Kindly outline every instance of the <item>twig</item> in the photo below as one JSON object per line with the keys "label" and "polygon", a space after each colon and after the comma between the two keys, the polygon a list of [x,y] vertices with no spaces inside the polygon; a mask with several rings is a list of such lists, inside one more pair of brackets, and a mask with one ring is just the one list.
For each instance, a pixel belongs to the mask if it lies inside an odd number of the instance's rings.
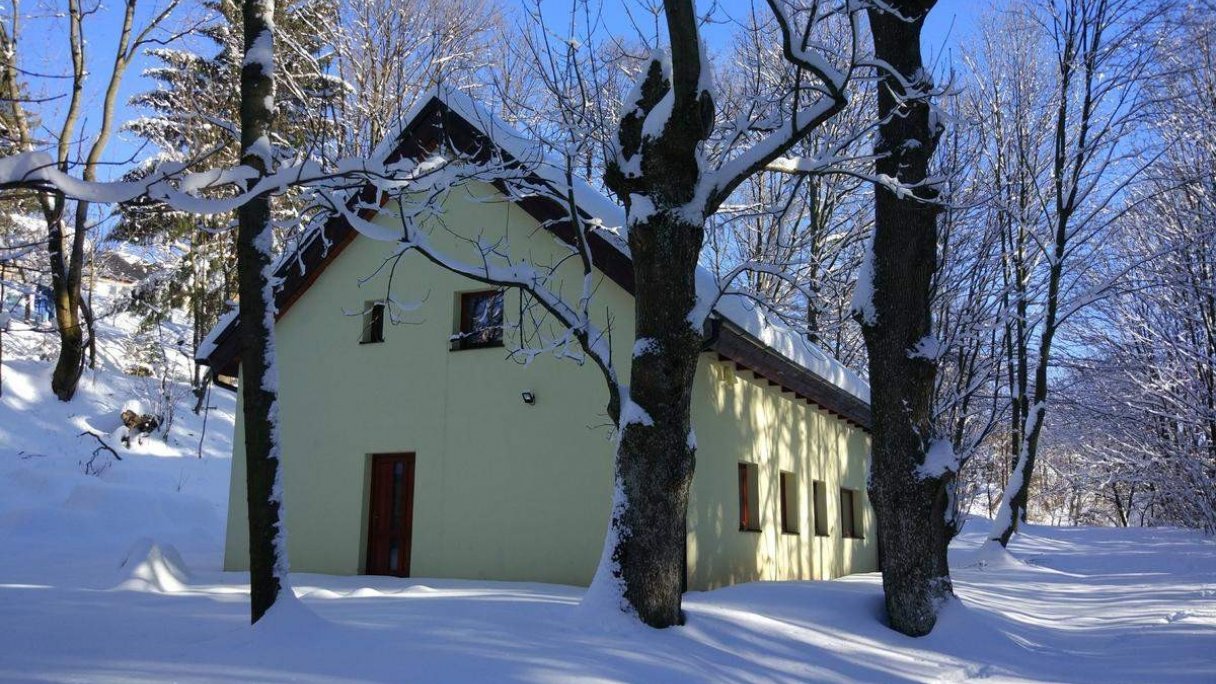
{"label": "twig", "polygon": [[206,393],[204,397],[204,417],[199,442],[197,458],[201,459],[203,456],[203,449],[209,412],[212,407],[209,405],[209,401],[211,386],[209,382],[207,382]]}
{"label": "twig", "polygon": [[88,430],[79,434],[78,437],[88,435],[94,437],[100,445],[100,446],[93,450],[94,457],[103,449],[107,451],[114,456],[115,460],[122,460],[121,456],[102,439],[101,436]]}

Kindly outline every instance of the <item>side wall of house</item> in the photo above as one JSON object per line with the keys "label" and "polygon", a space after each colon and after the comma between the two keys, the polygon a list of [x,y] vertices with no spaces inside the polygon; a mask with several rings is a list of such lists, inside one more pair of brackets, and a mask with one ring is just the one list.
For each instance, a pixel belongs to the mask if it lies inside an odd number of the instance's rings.
{"label": "side wall of house", "polygon": [[[693,418],[698,446],[697,468],[689,517],[690,537],[689,587],[702,589],[751,580],[824,579],[877,569],[876,524],[866,496],[869,436],[814,405],[801,400],[732,363],[704,354],[698,370],[698,389]],[[755,464],[759,531],[740,531],[738,465]],[[841,532],[840,488],[857,491],[856,513],[860,538],[845,538]],[[780,479],[783,471],[792,475],[789,515],[795,532],[784,532]],[[824,483],[824,536],[816,535],[812,481]]]}
{"label": "side wall of house", "polygon": [[[504,348],[449,351],[459,293],[485,288],[438,268],[414,253],[385,264],[393,246],[358,236],[281,319],[278,326],[284,477],[290,559],[294,570],[353,575],[365,567],[370,458],[375,453],[412,452],[416,458],[411,575],[586,584],[594,571],[607,521],[613,448],[604,410],[607,394],[597,369],[544,355],[526,366],[508,358]],[[700,445],[690,521],[690,587],[696,589],[755,579],[828,577],[876,568],[871,512],[863,505],[865,540],[841,540],[837,522],[830,537],[816,539],[810,522],[811,478],[829,482],[829,513],[835,515],[839,482],[864,491],[868,437],[833,417],[705,353],[698,374],[693,416]],[[466,234],[509,237],[512,251],[542,263],[556,263],[569,252],[523,212],[484,186],[474,199],[454,197],[447,203],[446,226]],[[595,307],[603,325],[611,314],[616,362],[626,378],[632,339],[631,297],[605,277],[596,282]],[[225,561],[228,570],[248,567],[243,445],[238,418]],[[757,462],[763,532],[739,532],[737,463]],[[385,328],[385,343],[361,344],[361,308],[391,291],[393,301],[407,304]],[[776,480],[781,469],[798,474],[800,535],[781,534]],[[583,284],[575,263],[560,267],[561,285],[575,299]],[[468,248],[438,227],[433,241],[456,254]],[[508,292],[505,306],[508,324],[519,319],[522,304],[518,293]],[[524,390],[536,395],[533,406],[521,401]]]}

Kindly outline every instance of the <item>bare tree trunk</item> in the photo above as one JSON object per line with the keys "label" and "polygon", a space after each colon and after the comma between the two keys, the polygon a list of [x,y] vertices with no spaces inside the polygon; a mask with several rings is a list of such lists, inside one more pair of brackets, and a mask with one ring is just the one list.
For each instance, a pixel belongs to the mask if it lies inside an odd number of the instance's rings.
{"label": "bare tree trunk", "polygon": [[[697,301],[695,273],[704,237],[703,207],[692,208],[700,173],[697,151],[712,125],[712,103],[700,88],[700,48],[692,3],[686,0],[665,3],[672,48],[671,72],[666,75],[659,61],[652,61],[641,91],[641,107],[649,113],[664,96],[675,99],[669,121],[658,138],[645,140],[641,129],[644,118],[631,113],[623,117],[618,134],[622,147],[642,156],[643,178],[625,178],[618,167],[610,167],[608,181],[626,201],[627,213],[640,219],[630,224],[629,239],[635,278],[636,339],[650,341],[644,354],[635,355],[631,367],[629,393],[621,411],[621,437],[616,456],[617,499],[610,530],[611,555],[623,586],[623,597],[644,623],[657,628],[681,624],[688,500],[695,466],[695,445],[691,437],[691,398],[694,377],[704,335],[688,323]],[[632,206],[647,200],[651,207]]]}
{"label": "bare tree trunk", "polygon": [[[48,229],[48,252],[56,317],[56,324],[60,340],[60,351],[52,377],[52,390],[60,401],[71,401],[83,369],[83,334],[79,320],[80,302],[79,278],[73,281],[72,272],[76,254],[76,242],[83,239],[80,229],[74,237],[71,255],[65,262],[64,247],[64,213],[66,202],[62,195],[49,197],[44,195],[40,198]],[[72,91],[57,145],[57,160],[62,169],[66,170],[72,135],[79,115],[80,104],[86,73],[82,24],[83,14],[78,0],[69,0],[69,45],[73,68]],[[78,203],[77,211],[82,212],[84,203]],[[84,223],[78,220],[78,228]]]}
{"label": "bare tree trunk", "polygon": [[[190,300],[192,340],[191,347],[192,358],[196,356],[199,347],[205,336],[203,328],[206,323],[203,319],[205,289],[202,283],[205,282],[205,274],[199,275],[200,261],[198,252],[201,248],[199,241],[196,237],[192,242],[192,248],[188,257],[190,261]],[[205,391],[200,365],[194,364],[191,385],[198,399],[194,412],[197,415],[203,402],[202,395]],[[197,229],[191,232],[192,236],[203,234]]]}
{"label": "bare tree trunk", "polygon": [[96,331],[93,301],[93,296],[96,284],[96,265],[97,247],[95,243],[90,259],[89,280],[87,295],[83,298],[81,311],[88,335],[88,367],[94,370],[96,366]]}
{"label": "bare tree trunk", "polygon": [[603,557],[589,596],[611,586],[624,605],[648,625],[661,628],[682,623],[680,603],[684,580],[687,507],[695,466],[695,442],[691,429],[691,398],[698,359],[704,343],[709,302],[700,302],[695,273],[705,233],[705,222],[746,178],[758,173],[846,106],[844,90],[848,76],[812,53],[810,35],[820,15],[816,12],[804,29],[797,29],[787,6],[775,0],[768,2],[782,30],[784,57],[821,86],[789,124],[713,171],[703,172],[703,146],[711,134],[715,113],[710,76],[699,34],[697,16],[692,0],[665,0],[664,8],[670,48],[670,63],[658,55],[651,59],[621,118],[604,183],[624,202],[635,282],[635,346],[628,392],[621,392],[620,440],[615,461],[615,492],[612,519]]}
{"label": "bare tree trunk", "polygon": [[898,72],[899,78],[885,72],[878,90],[879,138],[877,172],[897,180],[907,190],[898,193],[881,183],[875,187],[875,223],[872,260],[872,301],[869,311],[862,307],[860,314],[869,360],[873,422],[870,496],[878,521],[879,554],[888,620],[891,628],[914,637],[930,633],[942,601],[953,594],[946,554],[950,536],[947,522],[954,471],[936,475],[921,472],[933,432],[931,413],[936,361],[908,353],[931,333],[932,278],[936,268],[937,189],[923,184],[940,135],[927,98],[932,86],[924,71],[920,47],[921,27],[935,0],[906,0],[889,4],[905,19],[877,8],[868,12],[877,57]]}
{"label": "bare tree trunk", "polygon": [[[77,231],[73,236],[70,255],[65,259],[64,250],[64,227],[63,212],[64,202],[61,197],[53,200],[54,208],[48,219],[49,234],[48,239],[49,257],[57,329],[60,340],[60,350],[52,376],[52,390],[58,399],[66,402],[73,398],[84,367],[84,339],[81,317],[80,263],[84,242],[83,220],[78,218],[76,222]],[[87,211],[87,203],[78,202],[77,212]]]}
{"label": "bare tree trunk", "polygon": [[[284,591],[290,596],[279,471],[280,455],[274,337],[275,307],[271,282],[272,254],[271,198],[267,193],[251,200],[238,210],[238,281],[240,301],[241,384],[247,479],[251,597],[251,621],[255,623],[274,605]],[[242,162],[264,176],[272,166],[270,139],[274,114],[273,14],[275,0],[245,0],[242,7],[245,59],[241,74],[241,101],[240,106]]]}
{"label": "bare tree trunk", "polygon": [[683,623],[680,605],[684,576],[687,508],[695,466],[695,446],[690,437],[692,388],[703,335],[686,322],[695,304],[695,272],[704,226],[686,223],[671,216],[658,216],[630,231],[630,245],[635,265],[637,338],[652,340],[647,353],[634,357],[631,369],[630,402],[622,412],[622,434],[617,456],[619,473],[626,501],[650,503],[626,507],[616,524],[620,532],[615,556],[625,579],[625,597],[646,623],[656,627]]}
{"label": "bare tree trunk", "polygon": [[196,402],[192,410],[195,415],[199,414],[206,408],[206,404],[211,378],[211,374],[207,372],[203,377],[199,385],[192,392],[195,396]]}
{"label": "bare tree trunk", "polygon": [[1127,509],[1125,509],[1123,501],[1119,491],[1117,482],[1112,482],[1110,485],[1112,493],[1112,498],[1116,511],[1116,520],[1120,527],[1127,527],[1129,518]]}

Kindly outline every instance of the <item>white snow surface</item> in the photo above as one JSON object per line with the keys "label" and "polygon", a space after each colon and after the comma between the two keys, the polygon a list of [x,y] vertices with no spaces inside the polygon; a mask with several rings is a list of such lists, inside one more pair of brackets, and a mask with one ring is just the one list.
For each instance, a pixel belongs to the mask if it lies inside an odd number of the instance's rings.
{"label": "white snow surface", "polygon": [[623,402],[623,406],[621,412],[620,424],[622,429],[626,426],[632,424],[640,424],[646,426],[650,426],[654,425],[654,420],[646,410],[635,402],[627,398]]}
{"label": "white snow surface", "polygon": [[658,350],[658,342],[654,338],[644,337],[635,339],[632,357],[637,358],[654,353]]}
{"label": "white snow surface", "polygon": [[273,53],[273,23],[268,21],[268,30],[264,30],[258,34],[247,51],[243,61],[243,65],[255,64],[260,66],[263,74],[268,76],[273,75],[275,64]]}
{"label": "white snow surface", "polygon": [[917,469],[918,476],[923,479],[939,478],[947,473],[958,470],[958,459],[949,440],[937,438],[931,440],[924,461]]}
{"label": "white snow surface", "polygon": [[874,287],[873,278],[874,265],[873,236],[867,242],[866,246],[858,272],[857,279],[851,304],[852,311],[860,315],[862,321],[868,325],[874,325],[877,321],[876,307],[873,302]]}
{"label": "white snow surface", "polygon": [[215,391],[202,460],[195,457],[201,420],[179,406],[177,441],[150,439],[129,450],[100,477],[83,474],[80,463],[93,449],[79,431],[108,432],[137,379],[106,370],[87,375],[74,402],[59,404],[49,392],[50,363],[15,357],[7,345],[0,412],[0,682],[490,682],[937,682],[941,681],[1216,682],[1216,543],[1186,530],[1025,527],[1004,555],[980,551],[990,523],[972,517],[950,552],[957,599],[946,605],[930,637],[905,638],[882,626],[881,581],[876,573],[823,582],[760,582],[686,595],[687,625],[658,632],[581,608],[582,588],[531,583],[294,574],[291,583],[301,603],[285,602],[254,628],[248,626],[248,574],[221,571],[234,407],[231,393]]}

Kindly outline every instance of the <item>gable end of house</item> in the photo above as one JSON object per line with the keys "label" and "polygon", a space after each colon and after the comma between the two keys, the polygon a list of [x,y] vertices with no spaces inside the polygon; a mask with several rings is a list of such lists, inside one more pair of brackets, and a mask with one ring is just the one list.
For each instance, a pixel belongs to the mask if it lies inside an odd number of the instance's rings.
{"label": "gable end of house", "polygon": [[[871,427],[871,412],[868,402],[779,352],[730,319],[716,314],[711,320],[706,350],[782,388],[797,400],[816,405],[845,422],[869,433]],[[475,158],[488,154],[493,147],[508,161],[514,159],[468,118],[438,95],[432,95],[405,124],[396,138],[396,146],[387,154],[386,164],[408,157],[419,158],[445,144]],[[283,318],[329,264],[333,263],[358,233],[344,217],[335,216],[303,239],[299,247],[282,261],[275,274],[281,281],[276,293],[277,318]],[[240,348],[239,321],[234,311],[223,317],[200,347],[195,361],[211,368],[212,375],[236,377],[239,367]],[[574,228],[566,218],[566,208],[556,199],[535,193],[522,197],[498,187],[508,198],[561,240],[574,244]],[[631,295],[635,292],[630,257],[600,232],[590,232],[589,241],[594,266]],[[376,190],[369,184],[351,198],[350,205],[375,203]],[[535,174],[528,180],[538,186],[549,185]],[[364,209],[360,217],[371,220],[375,209]],[[593,217],[581,209],[588,219]]]}

